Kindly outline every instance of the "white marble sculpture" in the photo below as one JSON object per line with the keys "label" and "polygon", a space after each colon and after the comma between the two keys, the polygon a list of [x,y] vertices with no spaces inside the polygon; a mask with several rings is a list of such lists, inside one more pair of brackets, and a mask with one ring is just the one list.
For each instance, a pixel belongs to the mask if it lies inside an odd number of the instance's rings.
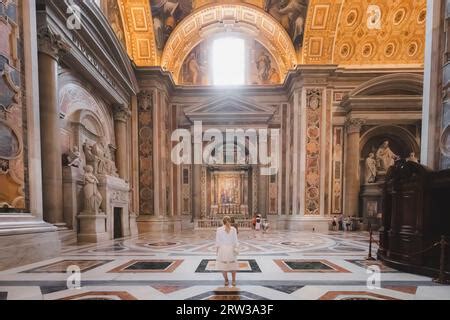
{"label": "white marble sculpture", "polygon": [[77,146],[74,146],[68,156],[68,162],[67,166],[72,167],[80,168],[82,165],[81,153],[80,152]]}
{"label": "white marble sculpture", "polygon": [[377,161],[376,161],[374,153],[370,153],[366,160],[365,165],[366,163],[365,174],[365,179],[366,183],[373,183],[376,181],[377,171]]}
{"label": "white marble sculpture", "polygon": [[116,177],[118,176],[117,172],[117,168],[114,162],[111,158],[110,152],[107,148],[107,144],[103,140],[92,145],[89,145],[87,141],[83,144],[83,150],[85,154],[87,164],[92,166],[95,174],[108,175]]}
{"label": "white marble sculpture", "polygon": [[101,195],[98,189],[98,184],[99,182],[97,178],[94,174],[94,170],[92,166],[88,165],[85,167],[84,184],[84,213],[92,213],[96,214],[96,213],[100,212],[100,208],[103,200]]}
{"label": "white marble sculpture", "polygon": [[380,171],[385,172],[392,166],[394,165],[395,161],[399,159],[399,156],[394,153],[390,148],[389,145],[389,141],[385,141],[379,148],[376,154],[376,157],[378,165]]}

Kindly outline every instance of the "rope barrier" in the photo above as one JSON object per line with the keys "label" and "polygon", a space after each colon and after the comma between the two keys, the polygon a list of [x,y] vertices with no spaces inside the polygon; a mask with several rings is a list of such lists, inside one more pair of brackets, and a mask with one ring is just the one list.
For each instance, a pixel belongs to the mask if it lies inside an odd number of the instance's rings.
{"label": "rope barrier", "polygon": [[393,251],[390,250],[389,252],[396,255],[401,255],[405,257],[410,258],[426,252],[430,251],[436,247],[440,245],[440,242],[436,242],[438,243],[435,243],[431,246],[423,250],[410,254],[406,254]]}
{"label": "rope barrier", "polygon": [[[400,255],[409,258],[422,254],[440,246],[441,248],[440,260],[440,264],[439,277],[433,281],[442,284],[446,284],[449,282],[445,278],[445,268],[446,252],[446,248],[449,244],[444,235],[442,235],[440,241],[434,243],[430,246],[424,249],[417,252],[410,254],[406,254],[392,251],[388,251],[395,255]],[[369,251],[368,256],[366,260],[377,260],[372,257],[372,241],[378,245],[379,245],[379,241],[373,239],[373,232],[369,224],[370,231],[369,232]]]}

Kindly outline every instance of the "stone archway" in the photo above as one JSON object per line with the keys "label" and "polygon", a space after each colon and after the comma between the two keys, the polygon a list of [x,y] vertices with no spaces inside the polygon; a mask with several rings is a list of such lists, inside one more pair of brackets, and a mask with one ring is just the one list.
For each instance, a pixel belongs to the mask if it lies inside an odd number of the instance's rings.
{"label": "stone archway", "polygon": [[242,4],[222,4],[205,6],[184,19],[175,29],[168,40],[161,58],[161,67],[172,74],[175,82],[178,83],[178,78],[182,64],[185,60],[187,56],[198,44],[205,39],[218,34],[226,32],[249,35],[257,39],[271,54],[275,58],[280,70],[280,77],[284,80],[288,71],[294,69],[297,64],[297,58],[295,49],[287,33],[282,27],[274,18],[264,11],[253,6]]}

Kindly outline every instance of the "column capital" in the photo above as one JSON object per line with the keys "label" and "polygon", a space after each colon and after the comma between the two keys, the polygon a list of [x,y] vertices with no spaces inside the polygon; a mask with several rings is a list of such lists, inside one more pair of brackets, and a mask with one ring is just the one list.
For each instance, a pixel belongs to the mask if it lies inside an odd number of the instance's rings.
{"label": "column capital", "polygon": [[127,107],[125,105],[119,104],[115,104],[117,105],[113,105],[113,113],[114,119],[115,121],[124,122],[126,123],[131,116],[131,110]]}
{"label": "column capital", "polygon": [[139,92],[137,96],[139,110],[142,111],[148,111],[152,109],[153,105],[153,94],[152,92],[147,90],[142,90],[144,91]]}
{"label": "column capital", "polygon": [[39,52],[46,54],[50,56],[57,61],[63,56],[69,52],[71,48],[70,45],[65,42],[60,35],[55,32],[48,26],[44,26],[38,29],[37,35],[38,43],[38,48]]}
{"label": "column capital", "polygon": [[353,118],[348,118],[345,123],[345,126],[347,130],[347,133],[360,133],[362,126],[367,122],[363,119]]}

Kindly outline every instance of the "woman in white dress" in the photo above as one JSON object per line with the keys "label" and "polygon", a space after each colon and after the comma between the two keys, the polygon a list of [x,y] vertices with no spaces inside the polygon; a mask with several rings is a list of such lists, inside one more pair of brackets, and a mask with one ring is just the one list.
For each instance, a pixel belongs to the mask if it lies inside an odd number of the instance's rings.
{"label": "woman in white dress", "polygon": [[228,217],[224,217],[223,222],[223,226],[217,229],[216,236],[217,257],[216,262],[216,269],[222,272],[225,282],[225,286],[229,286],[228,272],[232,272],[232,285],[236,287],[236,273],[238,269],[238,262],[237,258],[238,250],[238,243],[237,232],[235,228],[231,226],[231,219]]}

